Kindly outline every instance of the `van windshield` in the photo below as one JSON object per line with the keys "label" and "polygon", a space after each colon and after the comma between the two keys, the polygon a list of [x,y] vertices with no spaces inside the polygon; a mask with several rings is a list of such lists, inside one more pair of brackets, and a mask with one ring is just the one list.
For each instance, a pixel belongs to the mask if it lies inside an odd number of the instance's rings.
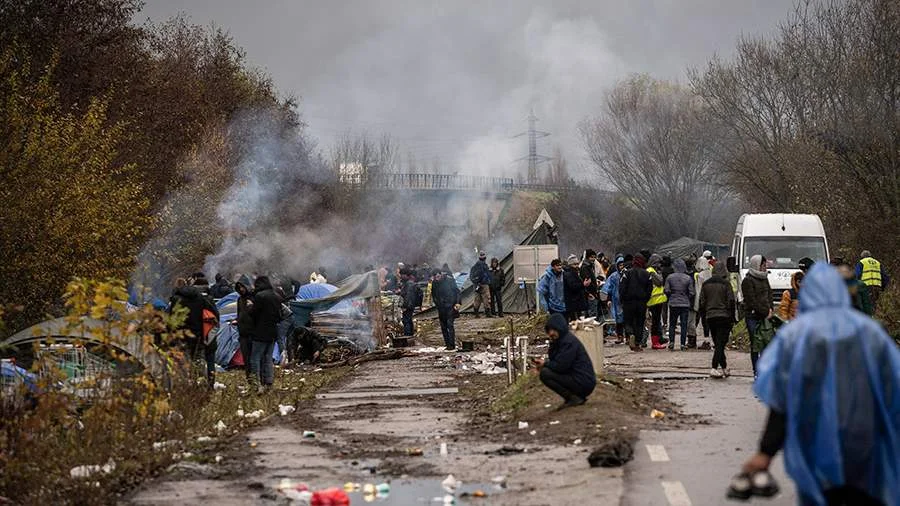
{"label": "van windshield", "polygon": [[768,269],[797,269],[799,260],[805,257],[810,258],[816,262],[823,262],[828,261],[824,238],[818,237],[746,237],[744,244],[742,269],[749,268],[750,259],[753,255],[762,254],[767,260]]}

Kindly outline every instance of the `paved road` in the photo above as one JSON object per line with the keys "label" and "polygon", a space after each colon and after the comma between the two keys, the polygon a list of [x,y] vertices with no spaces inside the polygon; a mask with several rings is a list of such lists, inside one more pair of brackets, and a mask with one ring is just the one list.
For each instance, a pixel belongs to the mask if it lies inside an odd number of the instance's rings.
{"label": "paved road", "polygon": [[[625,494],[622,501],[623,506],[665,505],[678,506],[700,506],[730,504],[724,497],[729,480],[739,469],[743,461],[754,451],[765,420],[766,410],[752,395],[750,378],[731,378],[724,380],[671,380],[664,389],[671,399],[683,405],[685,413],[705,414],[714,424],[700,425],[690,430],[662,431],[642,431],[635,449],[635,460],[627,465],[625,471]],[[784,473],[783,462],[779,455],[771,471],[782,487],[782,493],[772,500],[756,499],[754,503],[774,506],[786,506],[796,504],[794,486]]]}

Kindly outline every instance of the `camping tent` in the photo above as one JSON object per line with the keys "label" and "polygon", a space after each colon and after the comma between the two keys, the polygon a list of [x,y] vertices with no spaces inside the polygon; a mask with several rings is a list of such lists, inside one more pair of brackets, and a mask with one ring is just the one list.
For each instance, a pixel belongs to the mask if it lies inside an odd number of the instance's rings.
{"label": "camping tent", "polygon": [[[522,288],[514,277],[513,268],[513,251],[510,251],[499,263],[505,274],[505,284],[502,291],[504,313],[524,313],[535,309],[537,303],[533,285]],[[519,244],[520,246],[535,245],[556,244],[558,239],[556,227],[547,221],[550,216],[545,219],[539,220],[534,229]],[[475,287],[466,279],[461,288],[461,312],[472,311],[475,294]],[[434,307],[422,312],[419,316],[426,317],[437,317],[437,311]]]}
{"label": "camping tent", "polygon": [[730,249],[729,245],[713,243],[687,237],[683,237],[674,241],[661,245],[656,248],[656,252],[661,255],[667,255],[673,258],[686,258],[692,255],[699,256],[706,250],[710,250],[715,258],[723,258],[729,255]]}

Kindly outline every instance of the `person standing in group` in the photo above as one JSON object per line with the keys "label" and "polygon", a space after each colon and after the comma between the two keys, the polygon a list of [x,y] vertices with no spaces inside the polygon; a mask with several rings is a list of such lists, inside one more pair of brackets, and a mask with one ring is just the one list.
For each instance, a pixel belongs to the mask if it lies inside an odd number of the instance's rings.
{"label": "person standing in group", "polygon": [[753,255],[750,260],[750,269],[741,284],[741,289],[746,316],[745,321],[751,344],[751,362],[755,377],[757,373],[757,362],[761,351],[753,349],[753,338],[760,324],[766,319],[772,316],[772,292],[768,278],[767,261],[762,255]]}
{"label": "person standing in group", "polygon": [[728,277],[728,272],[725,265],[721,263],[717,263],[712,272],[710,278],[701,286],[700,301],[700,311],[704,317],[704,321],[709,325],[712,337],[714,350],[710,375],[714,378],[728,377],[729,373],[725,351],[735,319],[736,297]]}
{"label": "person standing in group", "polygon": [[218,272],[215,276],[215,284],[210,287],[209,295],[215,299],[220,299],[234,292],[227,278]]}
{"label": "person standing in group", "polygon": [[616,343],[620,344],[624,343],[624,313],[622,308],[619,287],[621,278],[621,274],[624,270],[624,258],[618,257],[615,265],[609,269],[613,272],[608,272],[608,276],[603,286],[602,291],[607,297],[607,304],[610,313],[610,317],[615,323],[615,329]]}
{"label": "person standing in group", "polygon": [[168,312],[172,312],[176,306],[184,307],[187,311],[187,316],[180,329],[188,331],[185,343],[186,352],[192,361],[201,357],[201,349],[206,363],[208,387],[212,389],[215,382],[215,360],[216,342],[206,343],[211,328],[219,323],[220,316],[219,312],[208,292],[209,285],[202,273],[197,273],[191,277],[192,284],[188,285],[184,279],[179,278],[176,283],[176,288],[170,300]]}
{"label": "person standing in group", "polygon": [[455,332],[454,321],[458,313],[460,306],[460,291],[449,269],[445,272],[435,269],[432,278],[432,295],[435,306],[437,307],[441,331],[447,350],[455,350]]}
{"label": "person standing in group", "polygon": [[791,277],[791,288],[783,291],[781,299],[778,308],[778,315],[781,320],[786,321],[792,320],[796,317],[799,305],[799,295],[800,289],[804,275],[804,271],[797,271]]}
{"label": "person standing in group", "polygon": [[867,286],[873,314],[877,308],[878,302],[882,293],[888,286],[890,282],[890,278],[880,262],[873,258],[870,251],[866,250],[861,253],[861,259],[856,266],[856,278]]}
{"label": "person standing in group", "polygon": [[563,271],[563,262],[559,259],[554,259],[548,267],[538,283],[538,295],[541,308],[552,315],[558,313],[564,315],[566,311],[565,300],[565,291]]}
{"label": "person standing in group", "polygon": [[253,304],[253,293],[250,286],[250,281],[246,277],[242,277],[235,285],[235,289],[239,296],[237,303],[237,325],[240,349],[244,364],[246,379],[249,381],[251,377],[251,370],[250,363],[252,352],[252,337],[255,325],[251,313],[251,307]]}
{"label": "person standing in group", "polygon": [[631,268],[627,268],[621,278],[619,290],[624,312],[625,331],[629,339],[629,345],[633,351],[642,351],[646,343],[646,339],[644,325],[646,320],[647,304],[652,294],[652,282],[650,276],[645,268],[645,258],[639,254],[634,256]]}
{"label": "person standing in group", "polygon": [[411,269],[405,268],[399,273],[402,281],[401,295],[402,301],[402,320],[404,331],[404,336],[409,337],[413,336],[415,332],[414,330],[413,317],[415,310],[418,306],[418,294],[421,290],[417,285],[415,275]]}
{"label": "person standing in group", "polygon": [[274,382],[274,365],[273,356],[275,342],[278,337],[278,324],[281,319],[282,299],[275,291],[267,276],[258,276],[253,284],[255,292],[250,309],[250,315],[254,323],[252,338],[252,345],[250,365],[251,371],[251,381],[256,381],[260,385],[258,392],[261,393],[272,386]]}
{"label": "person standing in group", "polygon": [[668,341],[662,337],[662,313],[668,299],[664,291],[664,280],[661,272],[662,266],[662,257],[656,254],[650,255],[647,271],[651,278],[653,285],[651,297],[648,303],[648,307],[651,315],[651,345],[653,349],[663,349]]}
{"label": "person standing in group", "polygon": [[845,283],[833,267],[818,262],[804,278],[798,318],[781,328],[759,361],[754,393],[770,412],[756,454],[744,464],[741,474],[733,482],[732,491],[752,494],[753,482],[760,476],[765,477],[776,454],[783,449],[785,470],[795,483],[799,502],[804,505],[900,505],[900,349],[880,325],[869,317],[852,309]]}
{"label": "person standing in group", "polygon": [[693,279],[686,272],[687,268],[684,259],[676,259],[673,264],[674,273],[667,277],[664,287],[664,292],[668,299],[669,307],[669,349],[674,351],[676,327],[680,324],[680,349],[684,351],[687,347],[688,325],[691,305],[695,295],[695,287]]}
{"label": "person standing in group", "polygon": [[[692,306],[692,312],[691,316],[694,320],[695,330],[698,323],[702,325],[704,338],[707,344],[711,336],[710,330],[703,318],[703,314],[700,310],[700,302],[699,300],[701,289],[704,283],[712,277],[712,266],[706,254],[712,255],[709,251],[705,251],[703,255],[695,261],[695,271],[694,275],[695,285],[695,295]],[[689,339],[688,344],[688,348],[697,348],[695,335],[693,342]]]}
{"label": "person standing in group", "polygon": [[486,262],[486,252],[480,252],[478,261],[474,264],[470,270],[469,277],[470,282],[475,288],[475,296],[473,305],[474,315],[480,317],[480,310],[483,304],[487,317],[492,317],[490,288],[491,278],[490,269]]}
{"label": "person standing in group", "polygon": [[492,257],[490,265],[490,312],[500,317],[504,317],[503,304],[503,290],[505,286],[506,279],[504,270],[500,265],[500,260]]}
{"label": "person standing in group", "polygon": [[596,254],[593,250],[589,249],[584,251],[580,268],[580,275],[583,280],[589,280],[590,282],[585,289],[587,301],[586,317],[595,317],[599,314],[598,309],[598,291],[599,289],[597,273],[599,269],[599,264],[596,259]]}
{"label": "person standing in group", "polygon": [[870,316],[874,316],[874,309],[871,298],[869,286],[856,277],[852,267],[842,259],[838,259],[835,266],[845,281],[849,293],[851,298],[851,303],[853,308]]}
{"label": "person standing in group", "polygon": [[571,322],[577,320],[582,313],[587,310],[587,297],[586,288],[589,281],[581,278],[580,261],[576,255],[570,255],[567,259],[567,265],[564,269],[563,280],[564,278],[564,299],[565,303],[567,320]]}

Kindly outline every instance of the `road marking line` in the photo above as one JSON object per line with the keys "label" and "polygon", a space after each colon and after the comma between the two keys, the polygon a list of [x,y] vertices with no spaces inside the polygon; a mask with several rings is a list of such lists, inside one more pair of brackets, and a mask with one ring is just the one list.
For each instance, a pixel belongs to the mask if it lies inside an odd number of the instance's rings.
{"label": "road marking line", "polygon": [[666,462],[671,461],[663,445],[646,445],[647,450],[649,455],[652,462]]}
{"label": "road marking line", "polygon": [[662,484],[667,500],[671,506],[692,506],[692,503],[682,482],[678,481],[667,482],[663,480]]}

